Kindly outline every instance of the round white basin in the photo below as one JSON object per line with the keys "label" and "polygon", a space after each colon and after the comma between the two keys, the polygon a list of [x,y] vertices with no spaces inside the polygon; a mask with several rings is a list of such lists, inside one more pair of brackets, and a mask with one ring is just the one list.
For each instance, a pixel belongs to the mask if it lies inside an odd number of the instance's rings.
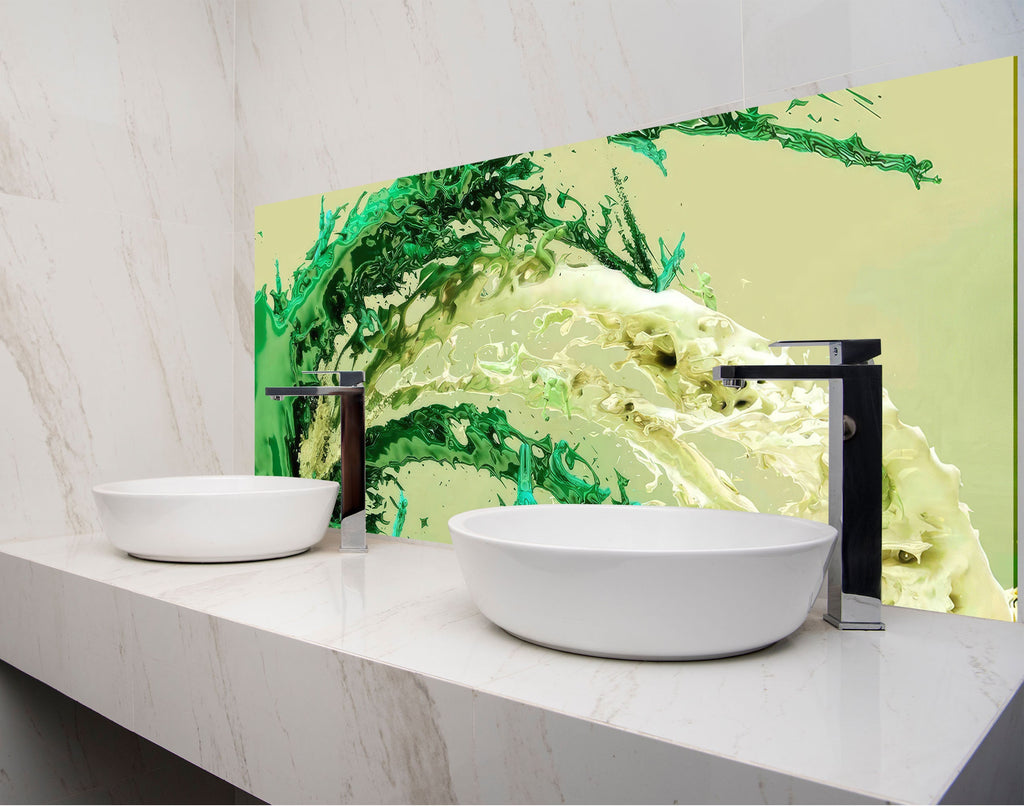
{"label": "round white basin", "polygon": [[457,514],[448,523],[463,575],[479,609],[490,620],[513,635],[541,645],[586,655],[647,660],[690,660],[723,657],[755,651],[784,638],[801,626],[820,588],[837,532],[832,526],[802,519],[754,513],[653,506],[535,505],[480,509]]}
{"label": "round white basin", "polygon": [[224,562],[267,559],[287,556],[307,550],[323,538],[337,499],[339,484],[333,481],[274,476],[192,476],[125,481],[101,484],[92,489],[105,534],[115,547],[143,559],[185,562]]}

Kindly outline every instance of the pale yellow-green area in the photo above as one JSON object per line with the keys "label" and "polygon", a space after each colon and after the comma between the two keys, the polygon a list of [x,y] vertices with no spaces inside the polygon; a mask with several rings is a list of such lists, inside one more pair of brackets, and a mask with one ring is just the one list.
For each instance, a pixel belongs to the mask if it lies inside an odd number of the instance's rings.
{"label": "pale yellow-green area", "polygon": [[[816,97],[787,113],[785,103],[760,109],[777,115],[783,125],[811,128],[843,138],[857,131],[869,148],[931,159],[943,184],[923,184],[919,191],[905,174],[863,168],[784,150],[776,143],[753,143],[736,138],[695,138],[669,132],[659,142],[668,151],[667,178],[646,158],[615,152],[640,226],[655,246],[659,235],[674,243],[679,231],[686,231],[687,266],[695,264],[710,273],[722,312],[772,339],[880,337],[883,345],[884,384],[906,420],[922,428],[941,459],[959,468],[964,483],[961,493],[998,577],[1005,586],[1012,584],[1014,479],[1013,468],[1014,306],[1014,59],[1007,58],[855,89],[872,100],[879,119],[857,105],[849,92],[829,93],[842,107]],[[601,169],[587,176],[600,187]],[[805,116],[822,117],[820,127]]]}

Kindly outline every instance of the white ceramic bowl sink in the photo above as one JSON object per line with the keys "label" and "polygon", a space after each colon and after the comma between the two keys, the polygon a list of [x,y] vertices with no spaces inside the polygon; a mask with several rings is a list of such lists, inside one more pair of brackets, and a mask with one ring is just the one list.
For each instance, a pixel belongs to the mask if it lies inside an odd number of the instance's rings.
{"label": "white ceramic bowl sink", "polygon": [[333,481],[267,476],[193,476],[113,482],[95,486],[93,491],[106,536],[118,548],[139,558],[183,562],[224,562],[278,558],[304,551],[322,539],[337,499],[339,484]]}
{"label": "white ceramic bowl sink", "polygon": [[652,506],[538,505],[475,509],[450,518],[449,527],[466,584],[482,614],[509,633],[537,644],[586,655],[647,660],[690,660],[722,657],[755,651],[782,639],[802,625],[820,588],[837,532],[831,526],[797,518],[741,512]]}

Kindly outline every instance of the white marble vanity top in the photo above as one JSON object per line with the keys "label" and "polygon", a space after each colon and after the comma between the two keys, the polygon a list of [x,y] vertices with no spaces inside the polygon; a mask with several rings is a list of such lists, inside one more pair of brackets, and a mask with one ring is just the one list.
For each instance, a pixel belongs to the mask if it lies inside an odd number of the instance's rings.
{"label": "white marble vanity top", "polygon": [[[1022,625],[885,607],[885,633],[841,632],[827,626],[816,611],[798,632],[766,650],[733,659],[692,662],[633,662],[576,656],[523,643],[485,621],[469,598],[452,547],[371,536],[367,555],[343,555],[324,544],[303,555],[272,561],[215,565],[165,564],[132,559],[97,535],[12,542],[0,547],[0,656],[88,705],[261,797],[293,801],[357,799],[504,801],[610,800],[750,800],[868,800],[935,802],[942,798],[1002,714],[999,742],[1020,755],[1024,640]],[[362,782],[349,770],[337,790],[328,773],[295,772],[298,790],[285,788],[292,773],[254,770],[282,752],[260,746],[282,731],[295,745],[304,729],[315,730],[319,709],[307,703],[319,686],[338,710],[361,709],[355,690],[397,724],[376,730],[388,765],[418,766],[425,788],[441,774],[441,788],[402,792],[402,784]],[[412,759],[395,760],[396,735],[421,729],[399,699],[407,676],[429,700],[429,738],[417,737]],[[325,756],[314,769],[345,767]],[[220,704],[220,723],[203,715]],[[360,659],[359,686],[353,684],[354,659]],[[403,778],[389,766],[388,781]]]}

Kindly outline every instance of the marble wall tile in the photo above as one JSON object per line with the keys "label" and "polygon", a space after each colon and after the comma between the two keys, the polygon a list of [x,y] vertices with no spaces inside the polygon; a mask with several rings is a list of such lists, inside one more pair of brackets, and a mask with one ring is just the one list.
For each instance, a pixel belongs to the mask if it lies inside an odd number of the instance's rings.
{"label": "marble wall tile", "polygon": [[233,4],[227,0],[196,0],[183,4],[87,3],[66,0],[44,5],[18,0],[0,6],[0,27],[5,33],[0,74],[0,377],[9,393],[5,409],[14,428],[5,429],[0,445],[13,460],[0,469],[0,540],[90,531],[98,526],[89,488],[101,480],[174,472],[218,472],[231,466],[232,324],[235,309],[230,296],[233,117]]}
{"label": "marble wall tile", "polygon": [[241,0],[238,5],[236,180],[236,229],[250,231],[254,206],[528,149],[561,145],[665,119],[682,119],[704,107],[741,98],[738,0],[718,3],[670,3],[645,0],[627,7],[616,3],[535,2],[516,0],[490,3],[387,0],[372,4],[339,4],[313,0]]}
{"label": "marble wall tile", "polygon": [[[865,67],[834,75],[816,77],[805,82],[781,89],[767,90],[755,88],[745,97],[744,104],[756,106],[786,101],[823,92],[829,92],[952,68],[1020,54],[1024,51],[1024,30],[1009,31],[993,38],[942,49],[902,56],[884,63]],[[1022,67],[1018,64],[1019,74]]]}
{"label": "marble wall tile", "polygon": [[425,0],[422,7],[424,40],[432,49],[424,65],[423,124],[425,162],[418,170],[537,148],[551,147],[636,128],[664,118],[683,120],[709,104],[738,100],[740,55],[736,38],[740,17],[740,3],[671,3],[647,0],[630,4],[514,1],[490,4],[453,3]]}
{"label": "marble wall tile", "polygon": [[13,462],[0,463],[0,540],[93,531],[98,524],[90,488],[99,481],[178,473],[219,472],[230,466],[232,446],[232,300],[228,268],[231,262],[230,242],[221,230],[132,217],[109,211],[83,212],[71,205],[0,195],[0,362],[7,392],[5,406],[11,426],[0,439]]}
{"label": "marble wall tile", "polygon": [[42,4],[17,0],[0,4],[0,29],[5,32],[0,72],[0,192],[95,209],[112,209],[137,216],[231,228],[232,164],[233,4],[227,0],[191,0],[185,3],[136,3],[111,0],[97,3],[63,0]]}
{"label": "marble wall tile", "polygon": [[[744,93],[748,98],[783,89],[793,98],[792,88],[805,87],[814,82],[888,64],[905,65],[920,59],[923,64],[938,55],[944,68],[963,62],[949,61],[960,47],[989,43],[1024,28],[1024,9],[1012,0],[978,0],[974,2],[936,3],[925,0],[911,0],[894,4],[881,0],[796,0],[783,5],[767,0],[747,0],[743,6]],[[903,74],[942,68],[930,67]],[[892,72],[886,78],[898,77],[901,73]]]}
{"label": "marble wall tile", "polygon": [[234,233],[232,296],[234,313],[234,325],[232,341],[233,369],[233,433],[232,472],[240,474],[252,474],[254,466],[254,388],[255,382],[254,361],[254,298],[256,290],[254,286],[255,269],[254,244],[254,231],[238,231]]}
{"label": "marble wall tile", "polygon": [[252,232],[253,208],[267,201],[322,192],[324,177],[350,177],[352,185],[390,176],[381,172],[391,163],[411,172],[419,151],[420,73],[413,44],[415,35],[411,19],[420,3],[386,2],[345,4],[288,0],[268,3],[239,2],[237,9],[236,170],[236,229]]}

